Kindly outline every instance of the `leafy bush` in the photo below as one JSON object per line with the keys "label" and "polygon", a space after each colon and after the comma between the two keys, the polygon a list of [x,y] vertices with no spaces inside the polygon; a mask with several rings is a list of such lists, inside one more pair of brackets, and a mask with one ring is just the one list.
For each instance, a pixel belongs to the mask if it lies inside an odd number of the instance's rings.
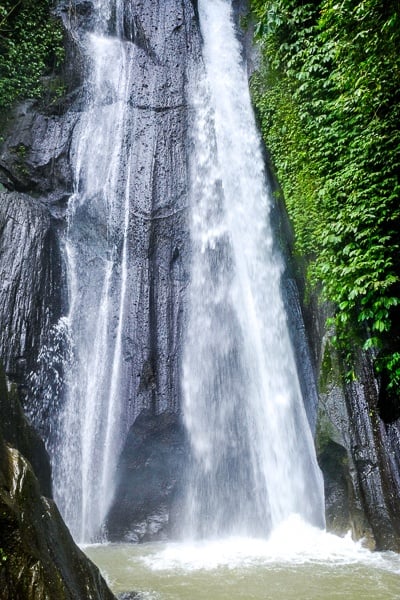
{"label": "leafy bush", "polygon": [[252,81],[253,98],[260,117],[264,138],[270,150],[295,230],[297,251],[308,258],[310,284],[322,282],[324,297],[334,303],[337,308],[334,320],[340,345],[346,354],[356,344],[375,349],[380,353],[376,363],[377,370],[388,375],[388,387],[393,390],[400,381],[400,342],[399,319],[400,297],[399,264],[400,186],[399,182],[400,160],[400,13],[398,0],[389,0],[384,3],[377,0],[326,0],[304,3],[300,0],[252,0],[252,8],[256,23],[256,32],[265,62]]}
{"label": "leafy bush", "polygon": [[42,76],[49,72],[62,62],[64,56],[63,45],[63,36],[61,26],[51,15],[50,10],[51,6],[49,0],[3,0],[0,9],[0,110],[10,106],[19,99],[40,97],[43,91]]}

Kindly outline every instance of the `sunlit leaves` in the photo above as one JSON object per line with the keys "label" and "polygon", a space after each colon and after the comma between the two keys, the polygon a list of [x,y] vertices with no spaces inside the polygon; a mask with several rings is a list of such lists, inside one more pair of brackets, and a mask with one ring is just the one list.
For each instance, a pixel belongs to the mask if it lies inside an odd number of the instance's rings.
{"label": "sunlit leaves", "polygon": [[[323,296],[337,306],[335,321],[340,342],[349,346],[357,339],[367,338],[365,349],[374,347],[387,357],[394,356],[400,344],[400,334],[395,330],[394,319],[398,319],[400,259],[400,130],[400,13],[398,0],[383,3],[377,0],[325,0],[309,3],[298,0],[252,0],[265,65],[253,82],[253,97],[260,116],[264,137],[269,148],[283,189],[289,214],[294,225],[298,253],[308,256],[310,281],[323,287]],[[398,367],[387,358],[382,363],[393,375]]]}
{"label": "sunlit leaves", "polygon": [[41,77],[52,68],[63,61],[63,36],[60,25],[51,17],[49,0],[4,0],[0,12],[0,109],[10,106],[15,100],[25,98],[37,98],[43,91]]}

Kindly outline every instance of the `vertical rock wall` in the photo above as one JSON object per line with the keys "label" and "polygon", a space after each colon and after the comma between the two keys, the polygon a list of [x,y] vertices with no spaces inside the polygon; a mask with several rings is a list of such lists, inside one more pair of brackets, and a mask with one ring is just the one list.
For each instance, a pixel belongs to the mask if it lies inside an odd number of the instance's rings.
{"label": "vertical rock wall", "polygon": [[127,395],[132,407],[130,417],[135,417],[141,409],[149,409],[158,414],[168,410],[179,412],[181,404],[180,378],[186,291],[189,274],[188,204],[189,180],[188,165],[190,108],[187,97],[191,66],[200,58],[200,39],[194,7],[190,0],[149,1],[133,1],[126,16],[126,35],[137,47],[137,61],[133,64],[131,105],[134,111],[131,133],[134,167],[130,191],[133,218],[129,230],[129,263],[131,273],[129,290],[130,312],[126,326],[126,359],[129,364]]}
{"label": "vertical rock wall", "polygon": [[319,394],[320,398],[317,431],[317,446],[320,464],[324,474],[326,499],[327,525],[329,529],[342,534],[351,530],[355,539],[363,538],[371,548],[400,551],[400,512],[398,500],[400,496],[400,419],[387,423],[381,418],[379,407],[379,382],[374,374],[371,355],[359,353],[356,357],[354,376],[351,381],[347,381],[346,368],[330,341],[330,333],[324,332],[325,308],[314,306],[312,324],[314,348],[319,374]]}
{"label": "vertical rock wall", "polygon": [[61,308],[60,282],[61,260],[56,234],[52,224],[51,216],[46,206],[27,194],[15,192],[0,192],[0,254],[1,276],[0,299],[0,354],[10,378],[25,387],[28,373],[35,368],[35,361],[39,348],[46,343],[49,330],[60,314]]}
{"label": "vertical rock wall", "polygon": [[191,108],[187,97],[192,65],[201,59],[201,41],[195,5],[189,0],[150,3],[138,0],[132,3],[125,33],[138,47],[138,61],[133,66],[132,106],[135,111],[133,131],[133,160],[137,162],[136,174],[131,183],[131,196],[135,214],[130,228],[129,262],[132,273],[129,295],[131,304],[131,313],[126,326],[129,369],[127,388],[131,409],[130,424],[140,411],[144,411],[128,434],[117,473],[117,490],[107,523],[108,534],[113,539],[145,540],[163,537],[171,527],[170,515],[182,472],[184,449],[184,434],[179,414],[181,409],[181,365],[190,257],[189,222],[189,165]]}

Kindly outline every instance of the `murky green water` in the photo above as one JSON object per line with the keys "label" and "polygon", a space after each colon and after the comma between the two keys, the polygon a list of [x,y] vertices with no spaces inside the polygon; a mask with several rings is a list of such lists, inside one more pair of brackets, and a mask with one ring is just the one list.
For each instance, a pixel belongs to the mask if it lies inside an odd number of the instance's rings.
{"label": "murky green water", "polygon": [[400,556],[391,553],[381,554],[368,552],[348,539],[344,540],[319,532],[305,538],[297,537],[290,539],[286,536],[270,541],[241,538],[194,544],[103,545],[84,548],[88,555],[100,568],[115,593],[137,591],[147,600],[308,600],[377,600],[400,599]]}

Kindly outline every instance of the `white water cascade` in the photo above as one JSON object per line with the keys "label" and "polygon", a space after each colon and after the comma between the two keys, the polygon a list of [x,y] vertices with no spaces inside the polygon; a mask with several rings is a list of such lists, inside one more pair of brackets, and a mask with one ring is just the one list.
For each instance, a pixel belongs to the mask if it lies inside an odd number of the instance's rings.
{"label": "white water cascade", "polygon": [[[71,346],[71,360],[65,367],[66,397],[60,420],[57,444],[59,455],[54,463],[55,496],[65,519],[77,541],[95,540],[100,534],[99,528],[105,517],[113,492],[113,477],[121,444],[121,412],[119,386],[124,366],[121,349],[123,321],[126,307],[127,253],[127,234],[129,222],[129,179],[130,145],[125,138],[131,124],[127,123],[127,107],[130,85],[129,46],[120,40],[119,29],[122,25],[122,1],[118,0],[112,15],[112,3],[107,0],[97,0],[94,4],[96,22],[92,32],[83,32],[78,43],[84,56],[87,81],[85,107],[74,132],[72,143],[74,190],[68,206],[68,219],[64,251],[68,280],[69,311],[65,319]],[[117,23],[112,36],[108,31],[110,20]]]}
{"label": "white water cascade", "polygon": [[282,260],[276,250],[268,217],[271,199],[264,177],[262,156],[249,96],[247,76],[235,30],[230,0],[199,0],[199,10],[204,46],[205,75],[199,75],[193,94],[196,116],[193,137],[193,169],[192,228],[193,250],[188,331],[184,356],[183,380],[185,399],[184,416],[193,454],[187,485],[185,536],[191,537],[218,537],[222,535],[265,535],[294,513],[311,524],[324,526],[323,485],[305,412],[281,294]]}
{"label": "white water cascade", "polygon": [[[191,191],[187,199],[185,152],[174,147],[175,124],[187,118],[174,98],[174,89],[159,81],[163,96],[157,99],[159,59],[147,68],[142,93],[147,94],[145,103],[133,97],[141,83],[134,79],[132,66],[149,50],[128,39],[123,29],[131,16],[125,0],[95,0],[90,22],[72,30],[84,64],[84,87],[70,149],[74,188],[68,206],[64,248],[70,309],[59,325],[61,338],[64,330],[70,344],[64,366],[64,388],[52,429],[54,492],[62,513],[77,542],[102,540],[102,528],[113,496],[118,457],[134,419],[151,401],[140,398],[151,344],[163,346],[154,359],[155,413],[179,408],[180,394],[172,373],[180,373],[180,306],[168,299],[187,288],[185,253],[182,249],[182,273],[164,276],[184,245],[179,235],[175,238],[163,230],[164,244],[171,245],[171,258],[166,251],[161,269],[156,251],[150,265],[149,251],[161,243],[152,224],[190,207],[192,258],[182,376],[184,419],[192,451],[186,478],[184,534],[193,538],[226,535],[264,535],[294,513],[313,524],[323,525],[322,479],[316,463],[312,438],[305,413],[280,290],[281,258],[275,248],[268,214],[271,203],[263,172],[263,161],[250,103],[247,78],[234,28],[230,0],[199,0],[199,10],[203,40],[204,65],[186,70],[193,113],[191,140]],[[157,201],[152,197],[156,176],[171,168],[171,178],[157,192]],[[158,172],[156,165],[162,152],[170,155]],[[138,240],[144,225],[149,241]],[[179,31],[179,19],[175,19],[171,31]],[[155,118],[163,131],[156,133]],[[166,7],[165,18],[173,13]],[[150,327],[150,307],[154,314]]]}

